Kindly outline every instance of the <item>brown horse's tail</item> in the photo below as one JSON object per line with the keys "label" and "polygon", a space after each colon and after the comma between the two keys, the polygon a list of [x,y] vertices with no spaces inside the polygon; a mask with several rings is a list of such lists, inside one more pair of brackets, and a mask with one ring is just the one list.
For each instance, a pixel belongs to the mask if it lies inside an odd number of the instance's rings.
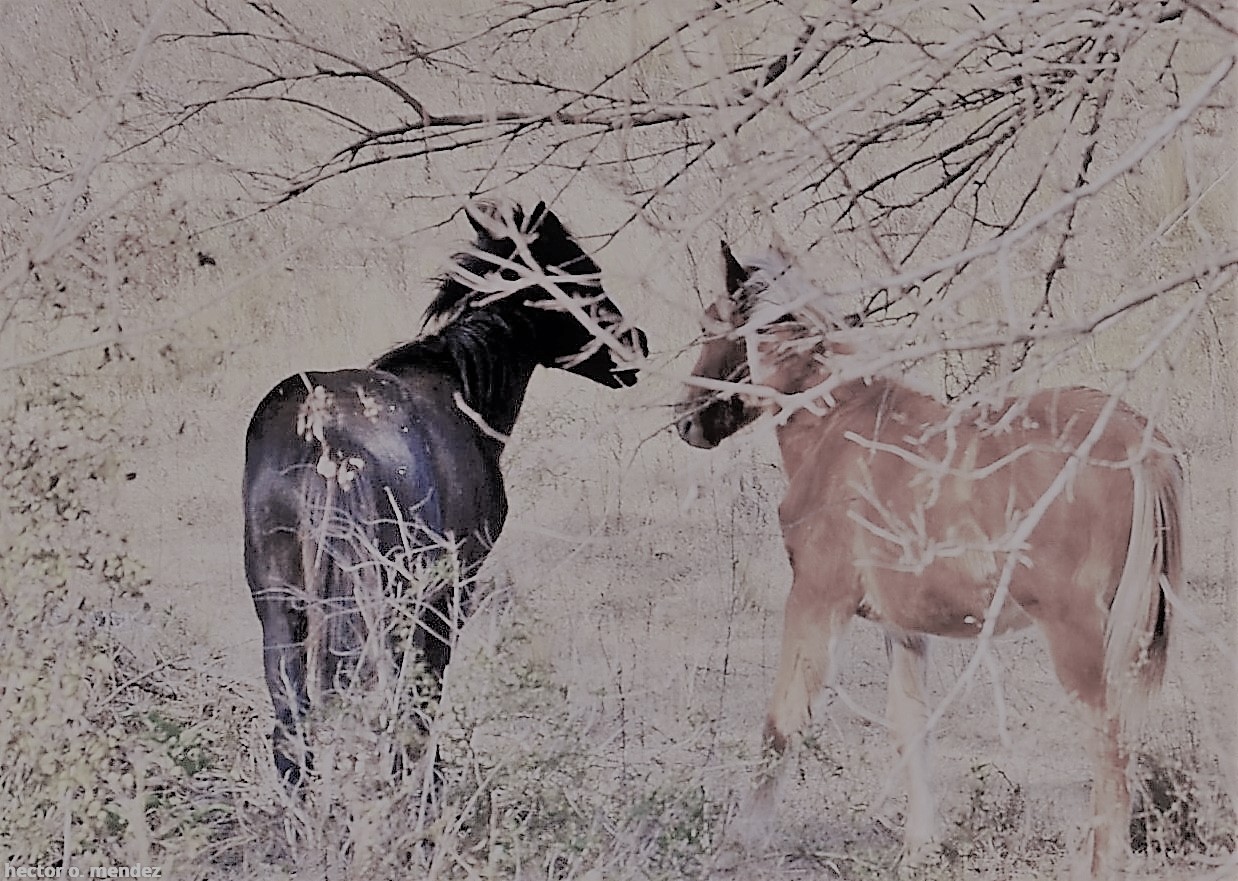
{"label": "brown horse's tail", "polygon": [[1182,473],[1177,459],[1167,451],[1153,451],[1131,469],[1134,483],[1134,500],[1128,549],[1123,571],[1111,605],[1106,627],[1105,666],[1107,704],[1122,719],[1133,716],[1160,687],[1166,666],[1171,618],[1169,594],[1181,590],[1183,568],[1182,537]]}
{"label": "brown horse's tail", "polygon": [[301,547],[307,610],[306,654],[308,691],[311,703],[318,703],[324,692],[337,691],[373,672],[372,647],[368,643],[383,596],[383,561],[376,536],[377,520],[373,492],[361,460],[339,457],[326,444],[316,467],[307,470],[301,483]]}

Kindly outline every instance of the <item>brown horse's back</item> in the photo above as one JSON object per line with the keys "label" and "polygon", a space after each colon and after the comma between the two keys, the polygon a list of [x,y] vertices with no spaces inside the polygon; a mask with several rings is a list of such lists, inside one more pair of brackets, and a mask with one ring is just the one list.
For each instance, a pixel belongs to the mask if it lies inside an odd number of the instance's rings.
{"label": "brown horse's back", "polygon": [[[780,439],[796,461],[787,463],[791,483],[780,513],[789,552],[797,564],[822,573],[828,592],[849,597],[858,613],[912,632],[964,637],[978,634],[1011,545],[1011,533],[1056,479],[1104,410],[1109,397],[1092,389],[1074,388],[1041,392],[991,408],[974,407],[959,417],[935,399],[894,383],[872,383],[838,395],[839,405],[823,417],[800,413],[782,429]],[[1116,406],[1089,455],[1018,550],[1020,558],[1009,588],[1014,603],[1002,610],[998,631],[1025,626],[1033,619],[1060,614],[1083,593],[1107,609],[1126,562],[1133,502],[1132,464],[1171,458],[1163,438],[1147,431],[1146,421],[1126,405]]]}

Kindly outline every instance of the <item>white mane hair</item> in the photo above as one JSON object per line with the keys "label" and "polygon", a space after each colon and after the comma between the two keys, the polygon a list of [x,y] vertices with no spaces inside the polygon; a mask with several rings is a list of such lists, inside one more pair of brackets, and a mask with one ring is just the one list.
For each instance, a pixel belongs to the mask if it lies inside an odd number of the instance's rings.
{"label": "white mane hair", "polygon": [[751,273],[742,288],[746,298],[751,298],[748,324],[759,327],[776,321],[790,313],[807,325],[825,330],[834,329],[844,325],[843,314],[814,280],[809,277],[792,258],[776,248],[771,248],[761,254],[740,260],[741,265]]}

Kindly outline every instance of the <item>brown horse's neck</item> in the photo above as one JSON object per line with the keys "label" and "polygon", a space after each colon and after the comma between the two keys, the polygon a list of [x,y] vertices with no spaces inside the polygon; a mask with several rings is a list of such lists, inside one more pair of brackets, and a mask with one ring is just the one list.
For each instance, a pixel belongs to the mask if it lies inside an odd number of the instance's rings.
{"label": "brown horse's neck", "polygon": [[884,412],[888,411],[904,389],[895,381],[883,378],[857,379],[841,385],[831,391],[832,403],[816,402],[818,407],[826,409],[822,415],[802,406],[777,428],[777,436],[786,474],[790,477],[824,444],[845,440],[845,434],[852,430],[865,430],[860,426],[867,423],[869,436]]}

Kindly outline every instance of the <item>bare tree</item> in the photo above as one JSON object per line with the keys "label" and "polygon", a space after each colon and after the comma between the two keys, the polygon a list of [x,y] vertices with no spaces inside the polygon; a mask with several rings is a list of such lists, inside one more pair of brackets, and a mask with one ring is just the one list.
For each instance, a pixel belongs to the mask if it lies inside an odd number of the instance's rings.
{"label": "bare tree", "polygon": [[[954,360],[948,392],[959,395],[999,365],[1017,366],[1050,324],[1086,332],[1106,318],[1101,312],[1062,324],[1064,302],[1076,313],[1085,289],[1112,303],[1120,287],[1145,291],[1128,309],[1193,284],[1223,288],[1237,258],[1222,204],[1229,185],[1223,143],[1235,61],[1227,9],[1191,2],[948,3],[928,9],[876,2],[793,4],[753,0],[696,8],[691,4],[567,0],[550,4],[504,4],[460,17],[409,14],[408,20],[366,19],[368,39],[344,37],[280,4],[202,4],[161,24],[157,47],[144,47],[134,61],[159,56],[114,96],[116,134],[99,161],[167,154],[168,145],[227,176],[227,186],[260,213],[363,174],[391,180],[392,200],[485,194],[532,181],[561,190],[600,182],[624,195],[629,213],[610,223],[612,236],[638,218],[683,237],[710,223],[746,224],[780,235],[830,290],[855,296],[867,317],[915,319],[921,338],[972,330],[952,349],[976,349],[980,356]],[[1121,272],[1094,273],[1098,248]]]}
{"label": "bare tree", "polygon": [[[548,165],[574,175],[615,169],[636,209],[645,211],[680,199],[698,203],[702,186],[715,190],[714,212],[747,197],[780,217],[803,218],[816,232],[807,242],[844,237],[867,276],[889,275],[893,286],[906,288],[933,279],[943,289],[976,259],[1043,236],[1040,292],[1045,310],[1085,204],[1185,132],[1218,135],[1234,60],[1222,11],[1191,4],[1066,2],[1019,8],[962,3],[919,12],[883,4],[846,3],[795,12],[779,2],[724,3],[648,30],[611,70],[572,64],[574,50],[624,23],[655,18],[659,9],[639,2],[626,9],[584,0],[541,7],[503,7],[462,36],[408,34],[398,21],[389,23],[378,59],[353,57],[272,6],[220,12],[204,6],[215,29],[175,36],[208,54],[228,53],[252,60],[264,75],[190,101],[172,125],[183,126],[197,114],[255,102],[313,119],[338,133],[337,149],[287,168],[245,168],[273,203],[294,198],[327,181],[381,166],[485,148],[491,159],[474,174],[473,191],[494,190]],[[454,81],[463,106],[436,108],[424,94],[439,88]],[[469,108],[469,87],[490,91],[484,109]],[[1198,199],[1212,182],[1205,176],[1188,196]]]}

